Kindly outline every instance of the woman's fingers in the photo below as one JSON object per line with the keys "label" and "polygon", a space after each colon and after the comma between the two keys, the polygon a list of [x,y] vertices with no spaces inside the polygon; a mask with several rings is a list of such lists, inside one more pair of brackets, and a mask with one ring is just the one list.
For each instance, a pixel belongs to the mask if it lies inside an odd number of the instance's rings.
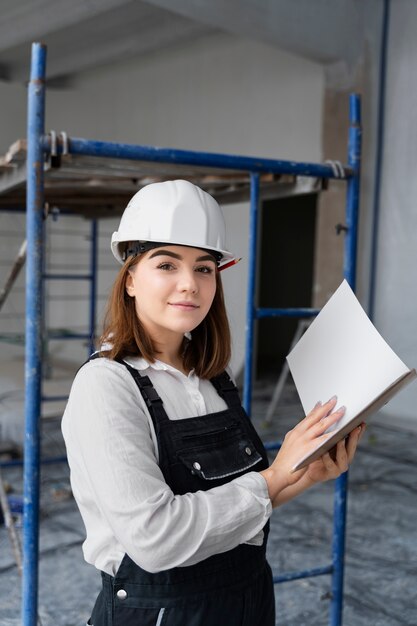
{"label": "woman's fingers", "polygon": [[314,438],[320,436],[327,431],[329,427],[338,422],[343,416],[345,412],[346,408],[342,406],[335,411],[329,414],[323,416],[318,422],[314,422],[311,426],[311,432]]}
{"label": "woman's fingers", "polygon": [[365,423],[363,423],[353,430],[349,435],[346,446],[347,450],[348,462],[350,464],[355,454],[357,446],[365,430]]}
{"label": "woman's fingers", "polygon": [[337,445],[336,458],[336,463],[340,472],[343,473],[347,471],[349,466],[349,461],[348,454],[345,442],[345,439],[340,440]]}
{"label": "woman's fingers", "polygon": [[327,473],[327,479],[336,477],[348,470],[348,456],[344,440],[340,440],[332,450],[326,453],[320,458]]}
{"label": "woman's fingers", "polygon": [[329,452],[328,452],[324,454],[322,458],[322,462],[327,472],[331,472],[335,467],[336,465]]}
{"label": "woman's fingers", "polygon": [[310,428],[315,424],[325,417],[330,414],[335,406],[338,398],[334,396],[323,404],[319,401],[315,406],[299,424],[299,428],[306,430]]}
{"label": "woman's fingers", "polygon": [[314,421],[321,418],[325,414],[329,412],[335,405],[338,397],[334,396],[324,403],[320,402],[322,401],[317,402],[315,406],[309,413],[307,417],[310,421]]}
{"label": "woman's fingers", "polygon": [[358,428],[360,428],[359,438],[359,442],[361,440],[366,430],[366,423],[364,422],[362,422]]}
{"label": "woman's fingers", "polygon": [[[347,471],[356,451],[358,443],[365,429],[365,425],[363,422],[360,426],[353,430],[349,437],[341,440],[332,448],[318,459],[309,465],[307,471],[312,482],[321,482],[336,478]],[[320,436],[315,440],[321,442],[332,436],[332,432]]]}
{"label": "woman's fingers", "polygon": [[357,447],[365,429],[365,424],[363,423],[353,430],[346,439],[339,441],[336,448],[334,459],[341,473],[346,472],[355,455]]}

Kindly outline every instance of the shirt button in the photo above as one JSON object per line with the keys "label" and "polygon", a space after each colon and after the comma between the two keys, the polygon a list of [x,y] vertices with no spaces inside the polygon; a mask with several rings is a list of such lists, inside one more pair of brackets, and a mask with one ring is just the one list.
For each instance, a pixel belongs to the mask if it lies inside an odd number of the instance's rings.
{"label": "shirt button", "polygon": [[117,591],[117,594],[116,594],[119,600],[125,600],[127,597],[127,592],[123,589],[121,589]]}
{"label": "shirt button", "polygon": [[252,450],[248,447],[246,447],[245,450],[246,454],[250,456],[251,454],[252,456]]}
{"label": "shirt button", "polygon": [[200,469],[201,471],[201,466],[197,461],[193,463],[193,468],[199,471]]}

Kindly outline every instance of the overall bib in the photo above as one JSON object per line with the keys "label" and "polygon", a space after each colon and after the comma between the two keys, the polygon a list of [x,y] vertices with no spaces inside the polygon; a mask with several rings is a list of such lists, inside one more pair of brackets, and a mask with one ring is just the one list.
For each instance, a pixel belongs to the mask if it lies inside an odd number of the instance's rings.
{"label": "overall bib", "polygon": [[[156,573],[148,573],[125,555],[114,578],[102,571],[103,585],[88,623],[94,626],[275,626],[274,594],[271,570],[265,558],[266,545],[269,523],[264,527],[264,541],[261,547],[244,544],[226,552],[212,556],[194,565],[174,568]],[[250,471],[259,471],[268,467],[265,449],[241,404],[237,389],[226,372],[211,381],[229,408],[220,412],[184,419],[170,420],[163,407],[162,401],[148,378],[121,360],[131,373],[145,400],[154,424],[158,445],[160,467],[166,482],[174,493],[180,495],[221,485]]]}

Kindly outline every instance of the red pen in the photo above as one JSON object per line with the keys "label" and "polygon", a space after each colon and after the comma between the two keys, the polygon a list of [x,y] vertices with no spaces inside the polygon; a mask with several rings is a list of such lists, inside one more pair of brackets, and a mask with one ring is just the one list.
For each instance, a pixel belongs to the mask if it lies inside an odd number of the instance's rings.
{"label": "red pen", "polygon": [[236,264],[243,259],[241,258],[237,258],[227,263],[220,267],[219,266],[219,271],[221,271],[232,266]]}

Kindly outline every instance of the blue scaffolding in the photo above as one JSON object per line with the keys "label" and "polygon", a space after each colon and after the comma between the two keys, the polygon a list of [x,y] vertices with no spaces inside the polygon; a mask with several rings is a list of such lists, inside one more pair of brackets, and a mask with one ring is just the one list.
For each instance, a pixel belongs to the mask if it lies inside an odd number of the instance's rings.
{"label": "blue scaffolding", "polygon": [[[36,42],[32,47],[31,71],[28,96],[27,203],[26,330],[25,397],[26,401],[24,467],[23,567],[22,590],[22,626],[36,626],[38,603],[38,560],[40,437],[42,356],[42,280],[43,258],[44,162],[51,152],[51,137],[44,134],[46,47]],[[69,138],[68,147],[69,154],[176,164],[247,172],[250,176],[250,221],[249,262],[244,390],[244,407],[251,413],[254,326],[257,319],[274,316],[308,317],[317,314],[316,309],[260,309],[255,307],[255,282],[257,262],[257,234],[260,191],[260,174],[267,173],[300,175],[325,179],[339,178],[346,181],[347,186],[344,276],[355,290],[355,283],[360,170],[361,133],[360,120],[360,98],[354,94],[350,98],[350,120],[347,167],[335,167],[331,164],[318,164],[189,151]],[[335,483],[332,559],[330,564],[311,570],[283,574],[274,578],[275,583],[326,574],[332,575],[332,597],[329,623],[333,626],[342,625],[343,587],[347,493],[347,474],[343,474]],[[57,144],[58,155],[64,150],[61,142]],[[278,443],[269,445],[270,449],[279,447]]]}

